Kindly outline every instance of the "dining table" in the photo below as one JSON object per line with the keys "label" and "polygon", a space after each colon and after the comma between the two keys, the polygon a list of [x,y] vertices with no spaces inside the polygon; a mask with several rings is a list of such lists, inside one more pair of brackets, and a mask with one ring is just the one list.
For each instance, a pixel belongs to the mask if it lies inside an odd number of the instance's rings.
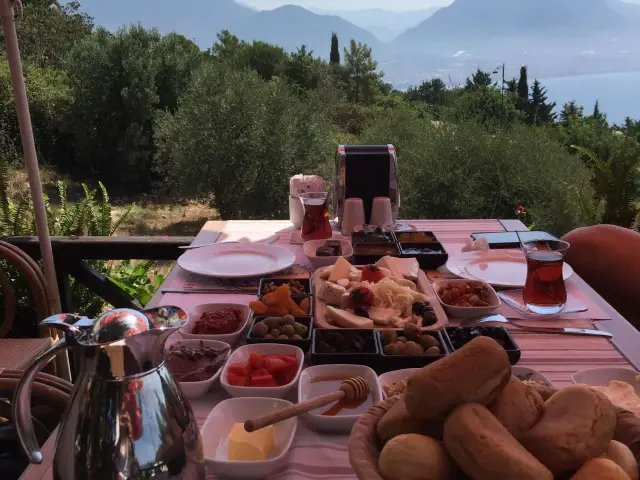
{"label": "dining table", "polygon": [[[575,273],[566,282],[568,292],[589,306],[589,311],[578,314],[568,315],[557,320],[545,320],[548,325],[598,329],[612,333],[612,338],[533,333],[509,329],[523,353],[518,365],[534,369],[541,373],[558,388],[570,384],[572,375],[581,370],[602,367],[620,367],[640,370],[640,333]],[[268,480],[297,480],[322,478],[326,480],[353,480],[356,476],[349,463],[348,436],[319,433],[301,420],[286,465],[269,476]],[[269,242],[289,249],[296,255],[295,266],[313,272],[311,263],[304,253],[293,225],[288,221],[208,221],[193,241],[193,246],[217,242]],[[228,303],[247,304],[255,298],[255,294],[231,288],[227,291],[222,287],[214,293],[163,293],[163,290],[187,290],[210,287],[209,279],[201,279],[175,265],[148,306],[174,305],[189,310],[197,304]],[[413,226],[418,230],[434,232],[451,257],[460,253],[472,234],[482,232],[524,231],[528,228],[518,220],[473,219],[469,220],[406,220],[401,223]],[[55,432],[43,447],[44,460],[42,464],[29,466],[22,476],[21,480],[51,480],[53,476],[51,465],[55,443]],[[200,426],[217,403],[229,397],[217,382],[205,396],[190,401]],[[207,479],[217,478],[214,474],[207,472]]]}

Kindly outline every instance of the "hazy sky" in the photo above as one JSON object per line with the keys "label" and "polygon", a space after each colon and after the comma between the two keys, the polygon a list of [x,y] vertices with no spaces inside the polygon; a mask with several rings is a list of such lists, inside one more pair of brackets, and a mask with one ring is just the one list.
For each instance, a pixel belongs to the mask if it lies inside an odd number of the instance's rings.
{"label": "hazy sky", "polygon": [[310,7],[331,10],[357,10],[375,8],[382,8],[386,10],[416,10],[435,5],[449,5],[454,0],[394,0],[390,2],[389,0],[352,0],[348,1],[342,0],[246,0],[240,0],[240,2],[259,9],[270,9],[287,4],[296,4],[305,7]]}

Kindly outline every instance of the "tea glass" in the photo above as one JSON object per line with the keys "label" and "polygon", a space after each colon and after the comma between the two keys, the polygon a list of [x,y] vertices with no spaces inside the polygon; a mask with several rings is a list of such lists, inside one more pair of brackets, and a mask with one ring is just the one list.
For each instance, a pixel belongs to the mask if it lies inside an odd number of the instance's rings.
{"label": "tea glass", "polygon": [[564,308],[567,301],[567,293],[563,275],[564,257],[570,247],[569,243],[559,240],[522,242],[521,245],[527,261],[527,276],[523,294],[524,303],[529,310],[535,313],[546,315],[560,313]]}

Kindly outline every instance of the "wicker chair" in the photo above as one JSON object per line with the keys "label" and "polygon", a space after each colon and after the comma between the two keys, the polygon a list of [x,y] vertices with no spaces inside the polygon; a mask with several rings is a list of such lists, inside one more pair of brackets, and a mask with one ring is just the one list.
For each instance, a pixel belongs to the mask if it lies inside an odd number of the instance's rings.
{"label": "wicker chair", "polygon": [[[51,346],[55,338],[55,333],[47,329],[40,329],[41,338],[17,339],[8,339],[4,338],[11,329],[16,315],[17,303],[15,292],[5,273],[0,270],[0,285],[5,302],[4,319],[0,326],[0,370],[24,370],[32,360]],[[45,286],[45,279],[36,262],[20,249],[8,243],[0,241],[0,259],[5,260],[19,271],[27,281],[34,303],[37,319],[42,320],[50,315],[50,305]]]}

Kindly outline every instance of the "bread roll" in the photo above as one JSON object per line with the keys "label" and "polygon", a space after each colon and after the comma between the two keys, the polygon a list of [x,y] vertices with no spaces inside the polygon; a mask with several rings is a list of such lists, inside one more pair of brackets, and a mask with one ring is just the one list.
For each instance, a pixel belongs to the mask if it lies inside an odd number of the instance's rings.
{"label": "bread roll", "polygon": [[517,378],[512,376],[509,382],[500,394],[488,408],[494,415],[516,439],[521,434],[530,430],[540,419],[544,411],[544,402],[541,396],[532,388],[526,385]]}
{"label": "bread roll", "polygon": [[425,436],[412,434],[398,436],[388,442],[381,452],[379,460],[379,468],[382,475],[386,480],[453,480],[457,478],[459,471],[440,442]]}
{"label": "bread roll", "polygon": [[521,480],[553,480],[553,474],[520,444],[492,414],[483,406],[476,404],[465,404],[457,408],[450,414],[445,423],[444,442],[446,449],[462,470],[474,480],[514,479]]}
{"label": "bread roll", "polygon": [[498,396],[511,377],[511,368],[507,354],[496,341],[488,337],[479,337],[474,339],[460,349],[448,356],[423,368],[408,379],[405,400],[408,411],[413,417],[428,420],[441,418],[459,405],[466,403],[488,404]]}
{"label": "bread roll", "polygon": [[560,390],[545,403],[546,411],[538,423],[529,431],[520,436],[519,440],[528,450],[555,474],[560,475],[575,471],[590,459],[604,453],[613,437],[616,425],[616,414],[614,406],[604,395],[583,385],[573,385]]}
{"label": "bread roll", "polygon": [[612,461],[622,468],[631,480],[639,480],[639,470],[638,465],[632,452],[627,446],[620,442],[612,440],[603,456]]}
{"label": "bread roll", "polygon": [[594,458],[585,463],[571,478],[571,480],[629,480],[629,477],[622,468],[612,461],[604,458]]}
{"label": "bread roll", "polygon": [[428,436],[438,440],[442,440],[443,426],[443,420],[427,421],[411,417],[407,409],[404,398],[400,398],[394,405],[380,420],[377,425],[377,432],[378,436],[383,443],[401,434],[420,434]]}

